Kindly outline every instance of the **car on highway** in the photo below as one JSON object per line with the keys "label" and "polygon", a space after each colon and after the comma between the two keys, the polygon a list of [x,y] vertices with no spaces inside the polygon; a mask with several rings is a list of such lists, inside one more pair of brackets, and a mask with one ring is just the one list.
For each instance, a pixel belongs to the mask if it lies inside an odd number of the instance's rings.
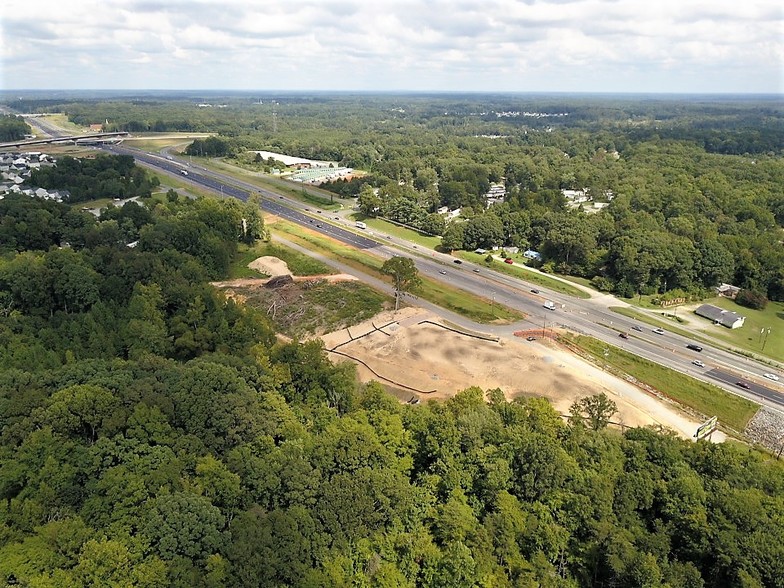
{"label": "car on highway", "polygon": [[539,294],[541,292],[537,289],[531,289],[530,292],[535,294]]}
{"label": "car on highway", "polygon": [[322,226],[322,225],[317,223],[316,226],[317,228],[321,228]]}
{"label": "car on highway", "polygon": [[462,260],[458,259],[454,259],[453,262],[453,263],[458,264],[462,264]]}
{"label": "car on highway", "polygon": [[774,381],[779,381],[780,377],[775,374],[771,373],[766,373],[762,375],[768,379]]}
{"label": "car on highway", "polygon": [[687,348],[694,351],[701,352],[703,348],[702,347],[695,344],[687,344]]}
{"label": "car on highway", "polygon": [[705,365],[702,361],[698,360],[693,360],[691,363],[696,366],[699,367],[705,367]]}
{"label": "car on highway", "polygon": [[476,273],[480,273],[480,270],[477,268],[476,268],[472,270],[474,271],[472,272]]}
{"label": "car on highway", "polygon": [[643,332],[643,328],[639,326],[636,325],[632,327],[632,331],[633,330],[640,332]]}
{"label": "car on highway", "polygon": [[619,332],[619,337],[623,338],[624,339],[628,339],[629,337],[628,333],[622,332],[620,334]]}
{"label": "car on highway", "polygon": [[660,328],[653,329],[653,333],[661,335],[664,334],[665,331],[664,330]]}
{"label": "car on highway", "polygon": [[511,258],[507,258],[503,261],[508,264],[512,264],[514,263],[512,259]]}
{"label": "car on highway", "polygon": [[737,381],[736,384],[738,386],[745,389],[750,389],[750,385],[746,382],[742,381]]}
{"label": "car on highway", "polygon": [[535,341],[536,339],[537,338],[533,336],[529,336],[525,339],[528,341]]}
{"label": "car on highway", "polygon": [[443,275],[446,275],[447,273],[446,271],[442,270],[440,270],[439,273]]}

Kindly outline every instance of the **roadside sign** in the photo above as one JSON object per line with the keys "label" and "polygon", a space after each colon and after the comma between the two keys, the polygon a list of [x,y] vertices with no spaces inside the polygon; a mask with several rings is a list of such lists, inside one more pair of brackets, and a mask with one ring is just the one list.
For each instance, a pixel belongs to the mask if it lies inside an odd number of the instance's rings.
{"label": "roadside sign", "polygon": [[697,440],[701,440],[708,436],[716,429],[717,425],[717,417],[715,416],[706,421],[706,422],[699,426],[694,436]]}

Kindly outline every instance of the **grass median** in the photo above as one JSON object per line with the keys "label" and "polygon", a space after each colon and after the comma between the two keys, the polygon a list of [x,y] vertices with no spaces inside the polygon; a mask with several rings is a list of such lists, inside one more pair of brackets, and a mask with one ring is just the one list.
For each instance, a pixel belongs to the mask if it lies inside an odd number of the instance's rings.
{"label": "grass median", "polygon": [[704,382],[635,355],[591,337],[576,335],[563,335],[563,339],[597,359],[600,363],[611,366],[615,370],[631,376],[637,380],[652,387],[673,400],[707,417],[717,416],[720,423],[740,433],[744,430],[748,422],[760,407],[758,404],[728,392],[714,385]]}
{"label": "grass median", "polygon": [[[504,324],[522,320],[523,314],[485,298],[477,296],[421,275],[422,284],[414,294],[425,300],[480,323]],[[285,238],[327,257],[343,263],[377,279],[389,282],[390,278],[380,272],[384,259],[349,246],[289,222],[280,220],[270,225],[270,229],[285,234]]]}

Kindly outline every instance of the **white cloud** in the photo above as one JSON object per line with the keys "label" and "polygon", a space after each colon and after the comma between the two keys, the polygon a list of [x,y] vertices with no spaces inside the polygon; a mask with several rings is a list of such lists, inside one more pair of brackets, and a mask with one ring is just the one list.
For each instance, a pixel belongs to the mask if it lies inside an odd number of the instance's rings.
{"label": "white cloud", "polygon": [[778,0],[656,0],[373,0],[303,0],[295,3],[278,0],[40,0],[33,5],[23,0],[6,0],[0,8],[0,84],[5,88],[149,88],[414,90],[783,92],[784,42],[780,36],[784,21]]}

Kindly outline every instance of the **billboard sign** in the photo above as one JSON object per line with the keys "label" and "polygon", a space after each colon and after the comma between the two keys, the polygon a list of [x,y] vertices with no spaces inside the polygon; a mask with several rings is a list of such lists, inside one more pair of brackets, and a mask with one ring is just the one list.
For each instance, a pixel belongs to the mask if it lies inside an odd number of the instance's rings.
{"label": "billboard sign", "polygon": [[706,421],[706,422],[699,426],[694,436],[698,440],[703,439],[711,434],[717,427],[717,417],[715,416]]}

